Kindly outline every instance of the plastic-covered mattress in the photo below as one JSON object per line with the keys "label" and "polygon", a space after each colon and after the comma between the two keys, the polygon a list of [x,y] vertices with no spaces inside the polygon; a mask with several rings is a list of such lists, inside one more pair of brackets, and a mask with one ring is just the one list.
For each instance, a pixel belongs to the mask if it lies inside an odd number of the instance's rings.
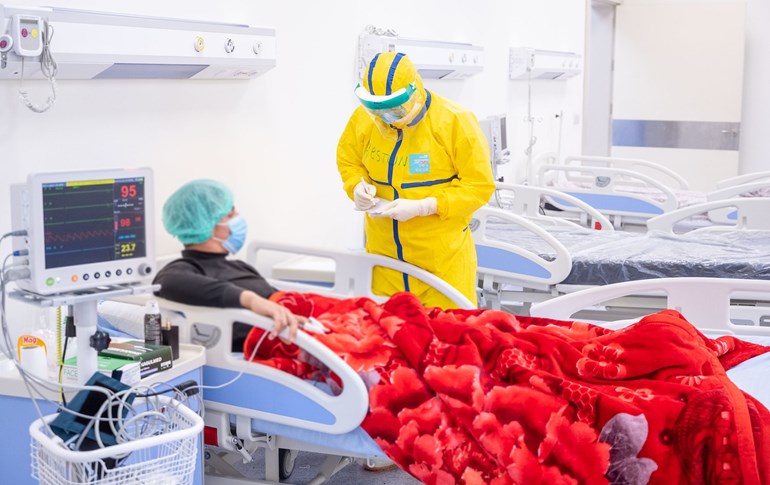
{"label": "plastic-covered mattress", "polygon": [[[616,231],[580,231],[569,229],[548,229],[550,233],[567,248],[573,259],[572,270],[562,283],[580,285],[603,285],[625,281],[669,277],[710,277],[756,279],[770,279],[770,232],[742,230],[690,233],[679,235],[661,232],[635,233]],[[535,253],[547,260],[552,260],[555,256],[552,249],[539,237],[514,225],[501,222],[489,221],[487,225],[487,237],[516,245]]]}
{"label": "plastic-covered mattress", "polygon": [[[770,409],[770,386],[767,385],[766,378],[767,373],[770,368],[770,353],[766,353],[747,360],[727,371],[728,377],[742,390],[757,399]],[[743,340],[763,345],[770,345],[770,337],[740,335],[739,338]]]}

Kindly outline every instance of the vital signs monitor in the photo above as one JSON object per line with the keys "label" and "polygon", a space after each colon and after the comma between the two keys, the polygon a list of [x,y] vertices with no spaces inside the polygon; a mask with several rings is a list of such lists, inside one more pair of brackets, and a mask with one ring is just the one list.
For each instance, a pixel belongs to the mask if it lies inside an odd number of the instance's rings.
{"label": "vital signs monitor", "polygon": [[137,282],[151,273],[155,262],[154,248],[152,170],[148,168],[30,174],[26,184],[13,184],[11,192],[12,221],[14,230],[25,230],[28,236],[14,238],[14,265],[29,264],[29,278],[15,281],[20,288],[43,295]]}

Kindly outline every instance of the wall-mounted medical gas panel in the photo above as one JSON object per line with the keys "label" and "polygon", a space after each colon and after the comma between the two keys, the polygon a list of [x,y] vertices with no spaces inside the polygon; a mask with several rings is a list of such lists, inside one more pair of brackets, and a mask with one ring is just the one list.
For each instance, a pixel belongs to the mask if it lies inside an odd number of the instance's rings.
{"label": "wall-mounted medical gas panel", "polygon": [[55,8],[33,8],[0,6],[0,53],[4,57],[0,66],[0,79],[19,79],[24,59],[24,78],[42,78],[40,56],[46,33],[46,23],[50,24],[50,51],[58,66],[57,79],[247,79],[261,75],[276,65],[276,37],[274,29],[237,24],[139,16]]}
{"label": "wall-mounted medical gas panel", "polygon": [[464,79],[479,73],[483,70],[484,62],[484,47],[463,43],[410,39],[392,35],[380,35],[372,33],[364,33],[359,36],[358,76],[360,80],[364,68],[377,53],[388,52],[403,52],[411,58],[421,76],[426,79]]}
{"label": "wall-mounted medical gas panel", "polygon": [[568,52],[541,50],[525,47],[510,48],[509,67],[510,79],[531,80],[561,80],[573,77],[581,73],[582,67],[581,57],[577,54]]}

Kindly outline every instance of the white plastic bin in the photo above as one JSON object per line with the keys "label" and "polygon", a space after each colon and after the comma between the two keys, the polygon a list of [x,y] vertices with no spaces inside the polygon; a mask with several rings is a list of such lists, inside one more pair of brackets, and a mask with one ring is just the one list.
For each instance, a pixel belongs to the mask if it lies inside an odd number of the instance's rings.
{"label": "white plastic bin", "polygon": [[72,485],[76,484],[113,485],[147,484],[162,485],[177,485],[192,484],[196,466],[198,439],[204,424],[203,419],[188,407],[170,398],[158,396],[165,404],[162,411],[172,418],[170,427],[162,433],[91,451],[74,451],[66,448],[59,437],[51,434],[45,423],[52,421],[57,415],[50,415],[35,421],[30,426],[32,465],[32,476],[44,485]]}

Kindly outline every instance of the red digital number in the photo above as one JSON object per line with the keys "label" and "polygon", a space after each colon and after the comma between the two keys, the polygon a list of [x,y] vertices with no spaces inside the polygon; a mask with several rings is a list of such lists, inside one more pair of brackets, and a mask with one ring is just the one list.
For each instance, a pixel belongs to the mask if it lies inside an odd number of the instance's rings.
{"label": "red digital number", "polygon": [[134,197],[137,195],[136,185],[135,184],[131,184],[129,185],[125,185],[121,186],[120,191],[121,189],[121,197],[125,198]]}
{"label": "red digital number", "polygon": [[131,225],[131,219],[129,218],[124,218],[120,219],[120,227],[124,228],[132,226]]}

